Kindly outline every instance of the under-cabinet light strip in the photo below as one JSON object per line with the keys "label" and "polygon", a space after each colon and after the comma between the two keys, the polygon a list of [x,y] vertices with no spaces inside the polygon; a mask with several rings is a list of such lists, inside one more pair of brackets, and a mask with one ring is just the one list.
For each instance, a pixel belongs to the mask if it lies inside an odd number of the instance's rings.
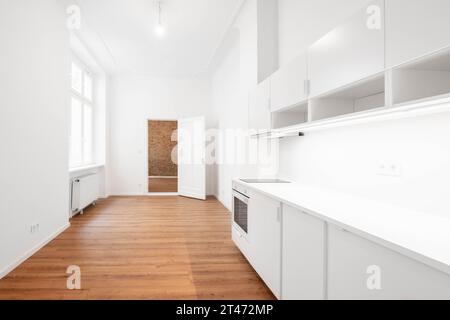
{"label": "under-cabinet light strip", "polygon": [[362,123],[373,122],[384,120],[388,120],[411,117],[421,115],[440,113],[450,111],[450,97],[440,99],[416,103],[407,105],[392,107],[387,107],[381,110],[352,115],[347,115],[340,118],[325,120],[320,120],[315,123],[304,124],[284,129],[274,130],[274,135],[281,137],[294,133],[323,130],[348,125],[353,125]]}

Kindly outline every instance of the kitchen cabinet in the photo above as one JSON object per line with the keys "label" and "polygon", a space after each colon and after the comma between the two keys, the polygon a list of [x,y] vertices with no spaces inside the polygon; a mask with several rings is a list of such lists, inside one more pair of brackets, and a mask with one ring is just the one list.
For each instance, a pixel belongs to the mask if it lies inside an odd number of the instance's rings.
{"label": "kitchen cabinet", "polygon": [[325,299],[325,222],[314,217],[304,212],[283,204],[282,233],[282,300],[320,300]]}
{"label": "kitchen cabinet", "polygon": [[248,237],[251,254],[250,262],[256,271],[277,298],[281,298],[281,204],[278,202],[257,192],[250,192],[249,209],[249,226]]}
{"label": "kitchen cabinet", "polygon": [[249,128],[260,132],[263,131],[267,131],[271,129],[271,116],[270,93],[270,89],[271,83],[269,78],[259,84],[254,90],[250,92],[249,97]]}
{"label": "kitchen cabinet", "polygon": [[331,91],[376,74],[383,71],[385,67],[384,6],[384,0],[378,0],[372,2],[365,6],[343,24],[339,26],[320,39],[309,48],[308,63],[308,70],[310,82],[310,96],[313,97]]}
{"label": "kitchen cabinet", "polygon": [[307,89],[307,84],[306,82],[308,78],[307,71],[307,54],[305,53],[295,58],[292,62],[284,66],[272,75],[271,80],[271,108],[272,112],[278,111],[278,110],[292,107],[304,102],[308,98]]}
{"label": "kitchen cabinet", "polygon": [[392,67],[446,47],[450,46],[450,21],[449,17],[450,7],[450,1],[446,0],[388,0],[386,4],[386,50],[387,66]]}
{"label": "kitchen cabinet", "polygon": [[450,299],[450,276],[421,263],[368,240],[329,224],[328,231],[328,299],[405,299],[409,300],[422,299]]}

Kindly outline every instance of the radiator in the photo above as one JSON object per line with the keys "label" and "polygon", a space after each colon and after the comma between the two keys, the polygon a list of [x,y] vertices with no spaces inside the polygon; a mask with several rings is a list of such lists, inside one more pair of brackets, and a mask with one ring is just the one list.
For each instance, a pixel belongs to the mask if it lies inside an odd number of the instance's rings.
{"label": "radiator", "polygon": [[83,211],[85,208],[94,203],[98,200],[99,192],[99,178],[97,174],[94,174],[85,176],[81,177],[72,179],[71,205],[72,213],[76,214]]}

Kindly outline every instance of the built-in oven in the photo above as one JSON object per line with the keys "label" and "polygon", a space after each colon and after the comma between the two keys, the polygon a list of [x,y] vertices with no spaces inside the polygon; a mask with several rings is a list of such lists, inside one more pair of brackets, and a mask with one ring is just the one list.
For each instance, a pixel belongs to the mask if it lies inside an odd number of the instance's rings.
{"label": "built-in oven", "polygon": [[249,197],[245,194],[234,189],[233,192],[233,223],[234,227],[241,231],[245,237],[248,233],[248,211]]}

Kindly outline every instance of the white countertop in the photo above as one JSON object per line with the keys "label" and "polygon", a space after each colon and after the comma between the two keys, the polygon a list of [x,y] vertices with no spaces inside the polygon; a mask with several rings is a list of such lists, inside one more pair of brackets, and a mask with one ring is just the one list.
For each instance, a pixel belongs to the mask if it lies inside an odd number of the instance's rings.
{"label": "white countertop", "polygon": [[251,190],[252,189],[298,209],[305,211],[311,215],[372,241],[429,265],[450,275],[450,219],[433,215],[429,213],[418,212],[370,200],[326,190],[306,186],[298,184],[248,184],[238,180],[233,181],[242,185]]}

